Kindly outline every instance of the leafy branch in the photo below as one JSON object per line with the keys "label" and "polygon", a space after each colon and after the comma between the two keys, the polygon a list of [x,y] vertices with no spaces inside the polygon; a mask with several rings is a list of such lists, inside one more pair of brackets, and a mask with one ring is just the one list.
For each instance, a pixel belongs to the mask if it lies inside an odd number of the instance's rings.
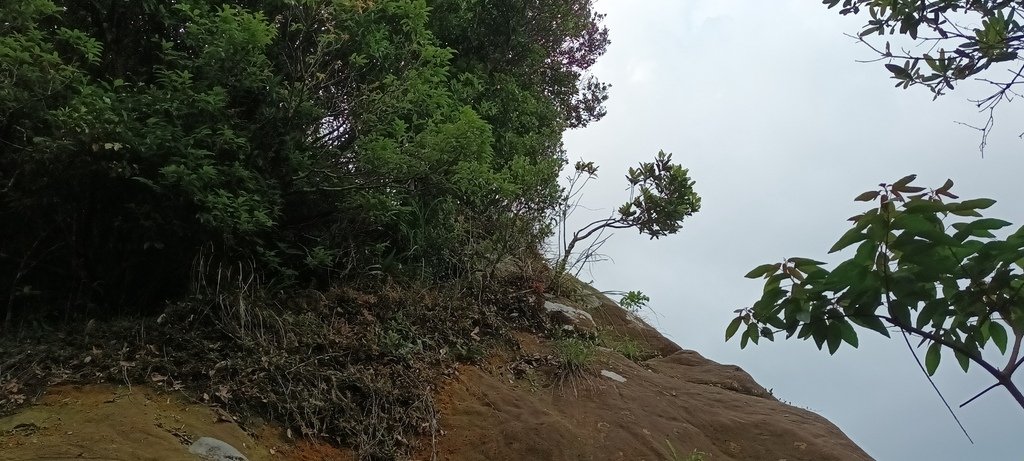
{"label": "leafy branch", "polygon": [[[857,244],[854,255],[830,271],[824,268],[825,263],[805,258],[789,258],[780,263],[759,265],[745,276],[765,279],[763,297],[748,308],[737,310],[738,316],[727,326],[726,339],[733,337],[745,325],[740,339],[742,347],[763,337],[773,341],[775,333],[785,332],[788,338],[813,339],[820,349],[825,346],[834,354],[843,342],[857,348],[857,326],[889,336],[889,327],[921,339],[921,344],[928,344],[923,367],[929,376],[935,374],[944,352],[951,352],[965,372],[973,362],[997,380],[993,387],[1004,387],[1024,409],[1024,396],[1011,377],[1021,365],[1020,350],[1024,335],[1024,226],[1002,239],[994,233],[1011,225],[1008,221],[984,217],[979,213],[996,203],[990,199],[957,200],[949,180],[935,190],[911,185],[916,178],[912,175],[856,196],[856,201],[877,203],[873,208],[849,219],[854,224],[829,251],[834,254]],[[1000,368],[983,351],[990,342],[1008,362]]]}
{"label": "leafy branch", "polygon": [[700,210],[700,198],[693,189],[694,182],[688,177],[688,170],[677,164],[672,164],[672,155],[661,150],[653,162],[643,162],[636,168],[630,168],[626,177],[629,184],[630,200],[621,206],[609,217],[591,222],[567,236],[564,225],[566,217],[578,207],[582,188],[588,181],[596,177],[598,167],[592,162],[576,162],[575,175],[570,178],[570,186],[564,195],[562,217],[563,231],[560,237],[560,255],[556,264],[556,274],[564,273],[570,266],[570,258],[579,244],[608,230],[633,228],[653,239],[676,233],[682,228],[683,219]]}
{"label": "leafy branch", "polygon": [[[1024,64],[1020,53],[1024,50],[1024,25],[1019,21],[1024,5],[1020,1],[1006,0],[987,1],[957,0],[925,2],[917,0],[823,0],[827,8],[837,8],[841,15],[858,15],[866,12],[869,17],[858,34],[851,36],[872,50],[879,57],[870,61],[882,61],[898,87],[923,86],[928,88],[936,98],[954,89],[962,81],[973,78],[991,85],[996,89],[985,97],[971,101],[983,112],[988,112],[988,120],[981,126],[959,123],[981,132],[981,148],[982,154],[993,126],[993,112],[998,105],[1019,95],[1017,88],[1024,82]],[[912,43],[904,44],[888,39],[883,44],[871,42],[882,36],[909,37]],[[980,78],[983,72],[1004,69],[1008,76],[1004,79]]]}

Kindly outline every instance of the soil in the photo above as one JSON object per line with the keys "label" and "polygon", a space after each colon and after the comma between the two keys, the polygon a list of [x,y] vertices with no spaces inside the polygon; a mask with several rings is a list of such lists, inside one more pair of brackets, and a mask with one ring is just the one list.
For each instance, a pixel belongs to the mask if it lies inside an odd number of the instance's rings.
{"label": "soil", "polygon": [[354,459],[350,453],[322,444],[304,441],[293,444],[271,427],[259,427],[252,435],[230,420],[232,416],[205,405],[187,401],[179,395],[161,392],[144,386],[124,387],[105,385],[51,387],[35,404],[14,415],[0,419],[0,461],[49,460],[160,461],[196,461],[196,456],[188,452],[189,443],[201,437],[211,437],[228,443],[246,455],[250,461],[266,461],[273,460],[296,461],[347,460]]}

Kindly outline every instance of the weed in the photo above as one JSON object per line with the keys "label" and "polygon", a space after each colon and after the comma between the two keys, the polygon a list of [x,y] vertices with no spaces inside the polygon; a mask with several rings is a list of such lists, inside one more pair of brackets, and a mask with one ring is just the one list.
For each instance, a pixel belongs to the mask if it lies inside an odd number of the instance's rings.
{"label": "weed", "polygon": [[597,346],[593,341],[577,337],[570,336],[557,339],[554,344],[558,366],[555,379],[561,388],[569,385],[572,389],[575,396],[582,384],[591,382],[589,376],[592,372],[592,364],[596,356]]}
{"label": "weed", "polygon": [[667,448],[665,451],[665,456],[668,461],[705,461],[707,456],[708,457],[712,456],[708,453],[695,449],[688,455],[684,457],[683,455],[677,452],[672,444],[667,439],[666,441]]}
{"label": "weed", "polygon": [[648,360],[657,356],[657,353],[653,351],[639,340],[629,337],[620,335],[611,330],[602,330],[598,335],[598,341],[601,346],[611,349],[632,361],[639,363]]}
{"label": "weed", "polygon": [[650,301],[650,297],[640,291],[629,291],[622,296],[619,303],[621,307],[632,313],[636,314],[643,308],[647,306]]}

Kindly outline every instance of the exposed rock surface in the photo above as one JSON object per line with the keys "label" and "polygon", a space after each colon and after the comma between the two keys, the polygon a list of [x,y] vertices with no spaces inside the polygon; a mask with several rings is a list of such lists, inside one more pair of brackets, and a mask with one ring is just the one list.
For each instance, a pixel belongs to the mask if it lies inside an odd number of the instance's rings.
{"label": "exposed rock surface", "polygon": [[189,452],[197,456],[204,461],[248,461],[248,458],[231,445],[220,440],[209,437],[202,437],[194,442],[189,448]]}
{"label": "exposed rock surface", "polygon": [[583,309],[570,306],[559,302],[545,301],[544,308],[555,323],[578,330],[585,331],[592,331],[595,327],[595,323],[591,314]]}
{"label": "exposed rock surface", "polygon": [[[831,423],[814,413],[779,402],[739,367],[715,363],[693,351],[683,350],[635,316],[601,295],[591,294],[601,299],[600,305],[588,308],[597,326],[642,342],[663,356],[637,364],[612,351],[600,352],[592,377],[549,387],[540,386],[505,367],[463,367],[441,392],[441,426],[447,432],[434,446],[441,460],[667,460],[671,449],[684,457],[698,449],[708,461],[859,461],[872,459]],[[542,355],[548,353],[551,346],[538,338],[524,336],[520,342],[525,354]],[[419,459],[429,459],[430,453],[425,449]]]}

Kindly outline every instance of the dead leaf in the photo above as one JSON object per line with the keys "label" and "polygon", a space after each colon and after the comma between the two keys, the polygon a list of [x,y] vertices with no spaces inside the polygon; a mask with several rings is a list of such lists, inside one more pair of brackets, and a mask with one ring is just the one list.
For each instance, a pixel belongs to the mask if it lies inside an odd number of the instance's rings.
{"label": "dead leaf", "polygon": [[213,408],[215,415],[216,413],[217,418],[216,422],[234,422],[234,418],[226,411],[224,409],[215,407]]}

